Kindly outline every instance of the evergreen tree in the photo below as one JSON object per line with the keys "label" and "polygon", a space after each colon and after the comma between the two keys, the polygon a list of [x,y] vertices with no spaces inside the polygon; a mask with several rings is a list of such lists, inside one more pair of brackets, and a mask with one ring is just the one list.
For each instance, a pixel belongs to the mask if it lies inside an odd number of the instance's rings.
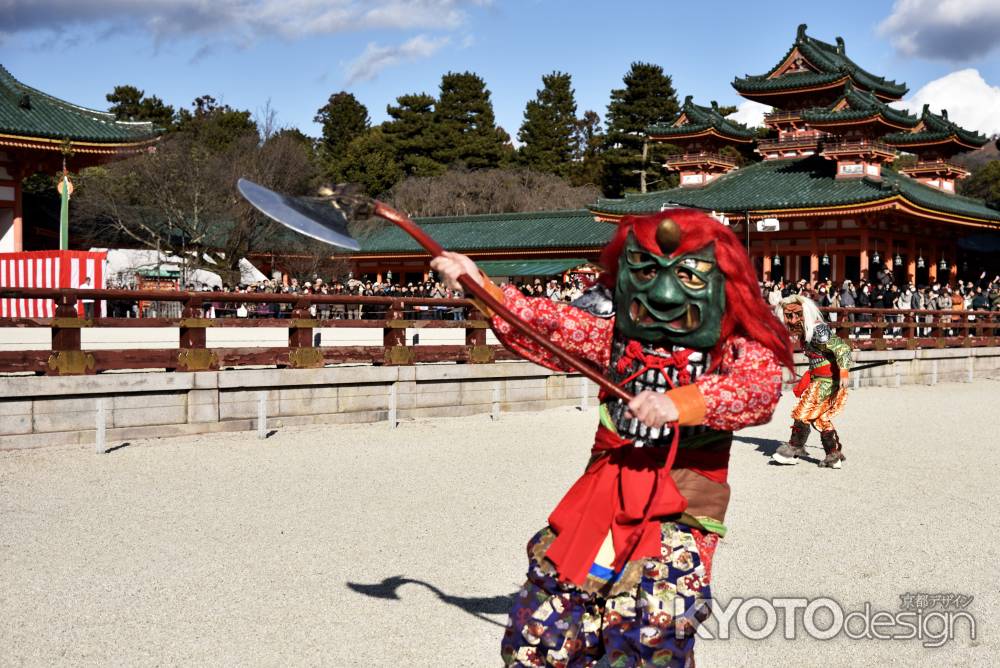
{"label": "evergreen tree", "polygon": [[640,171],[646,171],[647,184],[658,180],[662,186],[668,178],[667,173],[652,160],[653,155],[648,154],[643,161],[643,147],[647,127],[655,123],[672,121],[679,112],[679,106],[670,76],[664,74],[662,67],[648,63],[635,62],[623,79],[624,88],[613,90],[608,108],[606,150],[604,155],[603,188],[606,195],[617,197],[622,195],[625,191],[638,189],[640,182]]}
{"label": "evergreen tree", "polygon": [[572,161],[578,149],[576,103],[570,75],[558,71],[542,77],[543,88],[537,91],[536,98],[527,103],[518,137],[522,145],[518,153],[520,162],[533,170],[567,176],[572,168]]}
{"label": "evergreen tree", "polygon": [[352,141],[366,133],[370,127],[368,111],[352,94],[343,91],[330,95],[326,105],[317,110],[314,121],[322,126],[322,130],[319,147],[320,158],[326,178],[336,181],[344,181],[344,172],[347,167],[345,160],[347,148]]}
{"label": "evergreen tree", "polygon": [[204,95],[195,99],[192,104],[193,111],[182,109],[177,113],[176,131],[187,134],[195,141],[211,151],[220,151],[228,148],[234,143],[246,137],[258,135],[258,128],[249,111],[233,109],[227,105],[220,104],[211,95]]}
{"label": "evergreen tree", "polygon": [[115,86],[113,93],[106,94],[106,100],[110,103],[109,112],[115,115],[117,120],[128,121],[151,121],[154,126],[167,130],[171,130],[174,124],[175,111],[173,107],[164,103],[161,99],[156,96],[145,97],[145,92],[131,85]]}
{"label": "evergreen tree", "polygon": [[391,120],[382,123],[382,130],[386,139],[392,146],[398,163],[406,176],[428,176],[437,175],[444,172],[446,167],[435,159],[435,155],[438,151],[435,144],[437,138],[434,126],[434,107],[436,100],[430,95],[422,93],[397,96],[396,106],[388,105],[387,112]]}
{"label": "evergreen tree", "polygon": [[992,160],[974,171],[970,177],[960,182],[960,192],[967,196],[985,200],[990,205],[996,208],[1000,208],[1000,160]]}
{"label": "evergreen tree", "polygon": [[489,91],[480,77],[472,72],[458,73],[450,72],[442,76],[439,98],[434,113],[436,135],[434,159],[438,162],[449,166],[460,163],[471,169],[496,167],[503,162],[505,151],[496,127],[494,113]]}
{"label": "evergreen tree", "polygon": [[343,172],[344,180],[362,185],[370,196],[377,197],[384,193],[404,177],[403,171],[397,162],[394,149],[380,128],[376,127],[354,138],[346,148],[343,158]]}
{"label": "evergreen tree", "polygon": [[600,185],[602,173],[602,153],[605,137],[602,131],[600,116],[595,112],[589,109],[576,121],[574,129],[576,144],[573,169],[569,175],[574,186],[587,184]]}

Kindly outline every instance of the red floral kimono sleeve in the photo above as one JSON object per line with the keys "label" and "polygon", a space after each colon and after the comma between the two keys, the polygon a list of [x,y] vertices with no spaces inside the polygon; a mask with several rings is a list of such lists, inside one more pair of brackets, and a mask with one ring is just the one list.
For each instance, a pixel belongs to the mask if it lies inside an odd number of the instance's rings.
{"label": "red floral kimono sleeve", "polygon": [[[515,286],[509,285],[503,288],[504,303],[514,314],[533,329],[564,349],[602,369],[608,368],[614,320],[601,318],[565,303],[537,297],[526,297]],[[491,320],[493,331],[504,346],[525,359],[554,370],[571,371],[552,355],[518,332],[507,322],[494,315]]]}
{"label": "red floral kimono sleeve", "polygon": [[702,375],[695,382],[702,395],[705,406],[704,424],[712,429],[730,431],[768,422],[781,395],[782,370],[773,353],[761,344],[741,337],[732,337],[724,347],[719,373]]}

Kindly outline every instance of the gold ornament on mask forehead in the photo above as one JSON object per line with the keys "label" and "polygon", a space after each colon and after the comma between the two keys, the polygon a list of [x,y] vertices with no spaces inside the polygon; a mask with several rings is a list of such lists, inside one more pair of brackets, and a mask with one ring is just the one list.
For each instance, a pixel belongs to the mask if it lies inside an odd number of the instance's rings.
{"label": "gold ornament on mask forehead", "polygon": [[656,239],[663,255],[668,256],[673,253],[680,244],[681,236],[681,231],[679,225],[671,219],[666,218],[659,222],[656,233]]}

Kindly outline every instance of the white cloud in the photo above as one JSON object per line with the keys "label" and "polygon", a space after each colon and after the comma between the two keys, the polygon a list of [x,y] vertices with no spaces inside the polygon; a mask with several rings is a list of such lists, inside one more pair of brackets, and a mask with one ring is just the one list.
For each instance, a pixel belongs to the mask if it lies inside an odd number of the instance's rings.
{"label": "white cloud", "polygon": [[896,0],[892,12],[879,26],[879,33],[888,37],[896,49],[903,55],[955,61],[967,61],[973,58],[985,55],[1000,45],[1000,0]]}
{"label": "white cloud", "polygon": [[949,119],[966,129],[978,131],[989,136],[1000,134],[1000,86],[994,86],[987,83],[976,69],[970,68],[956,71],[928,83],[907,99],[892,104],[892,106],[905,109],[913,113],[919,114],[924,104],[929,104],[932,112],[939,113],[942,108],[947,108]]}
{"label": "white cloud", "polygon": [[258,38],[276,35],[287,38],[375,29],[406,30],[454,30],[467,22],[467,7],[489,5],[489,0],[142,0],[3,0],[0,4],[0,22],[6,36],[21,33],[65,33],[75,30],[108,29],[149,33],[157,43],[192,37],[208,38],[244,45]]}
{"label": "white cloud", "polygon": [[347,80],[345,85],[349,86],[357,82],[370,80],[376,76],[381,70],[404,61],[412,61],[431,56],[450,41],[448,37],[442,37],[435,39],[431,39],[424,35],[419,35],[397,46],[380,46],[374,43],[369,43],[360,57],[347,66]]}
{"label": "white cloud", "polygon": [[743,124],[750,128],[756,128],[764,125],[763,120],[765,114],[771,111],[771,107],[751,100],[747,100],[738,104],[736,112],[727,116],[726,118]]}

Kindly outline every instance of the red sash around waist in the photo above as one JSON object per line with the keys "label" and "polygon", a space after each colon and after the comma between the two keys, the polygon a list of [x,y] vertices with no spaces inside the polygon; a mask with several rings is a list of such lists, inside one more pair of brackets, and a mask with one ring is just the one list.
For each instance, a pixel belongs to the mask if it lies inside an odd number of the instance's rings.
{"label": "red sash around waist", "polygon": [[614,570],[619,570],[631,559],[658,556],[660,552],[660,518],[680,513],[688,506],[669,474],[677,451],[677,426],[673,424],[675,437],[664,461],[662,449],[632,447],[632,440],[623,439],[601,425],[597,431],[593,453],[608,452],[593,461],[581,478],[573,485],[550,516],[549,521],[557,536],[545,555],[557,568],[562,579],[582,585],[605,538],[611,532],[615,553]]}

